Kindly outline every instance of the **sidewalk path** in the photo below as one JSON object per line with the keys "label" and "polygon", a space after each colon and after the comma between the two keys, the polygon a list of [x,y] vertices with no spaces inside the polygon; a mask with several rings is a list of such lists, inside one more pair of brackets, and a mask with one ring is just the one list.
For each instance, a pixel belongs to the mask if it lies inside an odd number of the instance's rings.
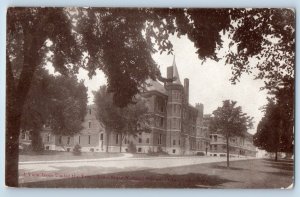
{"label": "sidewalk path", "polygon": [[[27,170],[32,171],[48,171],[57,170],[54,168],[61,167],[83,167],[81,166],[89,167],[87,166],[94,167],[110,167],[123,168],[134,167],[141,168],[139,167],[150,168],[157,168],[172,167],[189,165],[218,162],[226,161],[226,158],[222,157],[195,157],[197,156],[185,157],[176,156],[172,157],[146,157],[136,158],[132,157],[132,154],[125,153],[122,157],[105,158],[95,159],[73,160],[68,160],[46,161],[35,161],[19,162],[19,169]],[[230,158],[230,161],[243,160],[250,159],[248,158]]]}

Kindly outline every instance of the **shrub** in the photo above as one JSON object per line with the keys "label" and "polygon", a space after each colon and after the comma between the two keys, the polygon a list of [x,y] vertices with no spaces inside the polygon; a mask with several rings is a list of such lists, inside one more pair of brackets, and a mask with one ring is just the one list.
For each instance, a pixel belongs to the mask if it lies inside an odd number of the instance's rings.
{"label": "shrub", "polygon": [[131,153],[136,153],[137,149],[136,150],[136,145],[132,143],[134,142],[130,142],[129,146],[128,147],[128,152]]}
{"label": "shrub", "polygon": [[195,155],[200,156],[205,156],[205,153],[201,152],[197,152],[197,154]]}
{"label": "shrub", "polygon": [[76,155],[81,155],[81,146],[78,144],[76,144],[73,149],[73,154]]}
{"label": "shrub", "polygon": [[157,150],[157,154],[158,153],[161,155],[168,155],[168,153],[162,150],[163,149],[159,146]]}
{"label": "shrub", "polygon": [[158,153],[153,151],[150,149],[149,148],[147,155],[152,156],[158,156]]}

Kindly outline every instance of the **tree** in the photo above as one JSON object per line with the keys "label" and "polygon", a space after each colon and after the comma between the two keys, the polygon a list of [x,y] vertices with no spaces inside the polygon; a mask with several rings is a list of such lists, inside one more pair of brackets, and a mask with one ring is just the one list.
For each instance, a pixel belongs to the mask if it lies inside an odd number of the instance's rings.
{"label": "tree", "polygon": [[227,154],[227,166],[229,169],[229,149],[230,151],[229,144],[229,138],[235,136],[244,136],[249,128],[251,128],[253,124],[252,120],[254,119],[250,117],[246,114],[242,112],[242,108],[240,106],[236,106],[237,102],[228,100],[225,100],[222,107],[218,107],[213,113],[210,124],[210,130],[216,132],[220,133],[226,138]]}
{"label": "tree", "polygon": [[257,129],[257,133],[253,136],[254,143],[258,148],[263,149],[269,152],[275,153],[275,161],[279,160],[278,159],[278,152],[289,152],[289,153],[293,152],[293,123],[288,121],[290,119],[289,114],[284,112],[285,109],[282,107],[280,103],[276,103],[274,99],[268,98],[268,104],[264,107],[265,112],[264,116],[259,123]]}
{"label": "tree", "polygon": [[140,97],[136,100],[134,104],[129,104],[127,107],[121,108],[115,105],[113,101],[113,94],[107,92],[107,86],[101,86],[98,92],[94,92],[95,98],[94,104],[95,103],[97,107],[97,117],[100,122],[104,125],[107,135],[107,146],[106,150],[108,153],[109,139],[110,133],[112,132],[116,133],[120,135],[120,153],[122,149],[122,142],[126,136],[135,136],[137,133],[150,131],[148,110],[146,106],[145,101]]}
{"label": "tree", "polygon": [[86,113],[87,97],[87,89],[84,84],[83,81],[79,82],[76,76],[67,77],[65,76],[52,76],[47,71],[40,67],[34,74],[28,95],[25,102],[22,114],[21,125],[21,130],[30,130],[32,138],[32,146],[34,151],[38,150],[41,138],[40,137],[40,132],[45,125],[50,127],[54,134],[65,135],[72,135],[78,132],[82,129],[82,122]]}
{"label": "tree", "polygon": [[[80,55],[75,37],[71,30],[71,22],[62,9],[44,8],[9,8],[7,11],[7,53],[6,57],[7,73],[6,115],[6,184],[9,186],[18,186],[18,157],[19,137],[22,115],[26,99],[28,95],[35,71],[49,59],[47,55],[50,51],[53,53],[52,60],[56,69],[65,74],[72,71],[67,69],[66,65],[78,62],[80,59]],[[47,41],[51,41],[53,43],[50,48]],[[73,70],[76,71],[76,66]]]}

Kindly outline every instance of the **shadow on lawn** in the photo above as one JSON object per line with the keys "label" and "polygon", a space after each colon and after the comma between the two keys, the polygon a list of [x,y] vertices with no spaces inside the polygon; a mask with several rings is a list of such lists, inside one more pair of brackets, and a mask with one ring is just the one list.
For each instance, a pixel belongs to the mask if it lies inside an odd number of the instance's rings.
{"label": "shadow on lawn", "polygon": [[220,164],[222,165],[218,164],[214,164],[216,165],[211,165],[211,168],[223,170],[246,170],[243,168],[229,166],[229,168],[227,168],[226,164],[224,165]]}
{"label": "shadow on lawn", "polygon": [[264,171],[264,173],[273,174],[271,175],[286,176],[293,176],[294,172],[294,162],[291,160],[280,160],[276,162],[277,161],[271,160],[265,160],[263,161],[267,167],[270,167],[274,169],[278,170],[280,171],[271,171],[273,172],[268,171]]}
{"label": "shadow on lawn", "polygon": [[293,172],[294,170],[294,162],[292,161],[279,160],[278,162],[270,160],[264,160],[264,162],[267,166],[281,170],[284,170]]}
{"label": "shadow on lawn", "polygon": [[217,187],[222,184],[232,180],[222,179],[217,176],[213,175],[210,176],[205,174],[196,173],[192,173],[180,175],[160,174],[152,172],[148,170],[142,170],[138,171],[130,172],[114,173],[99,175],[95,175],[83,177],[63,179],[46,181],[26,183],[19,185],[22,187],[31,187],[66,188],[206,188]]}

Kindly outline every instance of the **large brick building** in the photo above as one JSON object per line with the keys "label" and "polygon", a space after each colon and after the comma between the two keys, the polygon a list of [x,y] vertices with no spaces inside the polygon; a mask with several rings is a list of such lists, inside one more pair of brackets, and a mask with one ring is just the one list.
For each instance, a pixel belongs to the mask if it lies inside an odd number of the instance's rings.
{"label": "large brick building", "polygon": [[[140,133],[136,136],[125,136],[121,140],[121,136],[114,132],[107,133],[101,123],[96,118],[96,109],[94,105],[88,106],[87,114],[83,123],[83,128],[81,132],[73,136],[61,136],[53,135],[50,129],[44,128],[42,132],[42,137],[45,149],[49,150],[66,151],[72,151],[75,145],[79,144],[84,152],[120,152],[118,151],[127,152],[129,144],[133,143],[136,147],[137,152],[142,153],[164,151],[169,154],[180,155],[189,155],[196,154],[216,156],[223,156],[223,148],[221,152],[217,151],[224,146],[221,142],[217,144],[220,141],[215,141],[215,135],[209,134],[209,115],[203,115],[204,105],[199,103],[193,106],[189,103],[189,79],[184,79],[184,83],[182,84],[179,76],[176,64],[174,58],[172,66],[167,68],[167,78],[174,78],[174,82],[168,82],[164,84],[151,80],[148,81],[147,91],[140,95],[147,101],[148,112],[152,114],[151,125],[151,133]],[[122,148],[119,147],[122,142]]]}

